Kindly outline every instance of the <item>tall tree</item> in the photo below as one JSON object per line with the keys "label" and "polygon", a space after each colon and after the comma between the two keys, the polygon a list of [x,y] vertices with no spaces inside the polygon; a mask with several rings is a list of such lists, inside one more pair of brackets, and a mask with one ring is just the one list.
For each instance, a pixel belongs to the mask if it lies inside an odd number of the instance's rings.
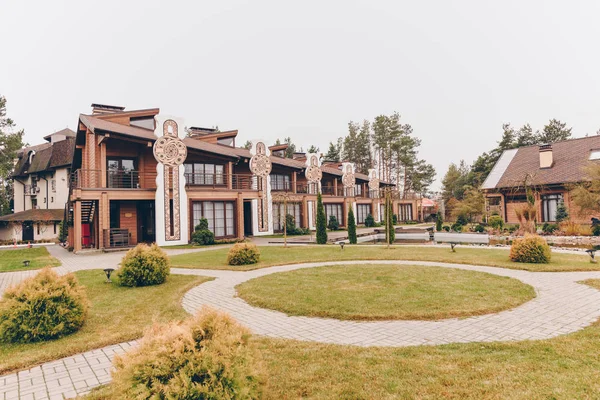
{"label": "tall tree", "polygon": [[343,139],[339,138],[337,144],[335,144],[332,142],[329,143],[329,147],[327,152],[324,156],[324,159],[328,161],[335,162],[340,162],[341,160],[341,142],[339,142]]}
{"label": "tall tree", "polygon": [[352,205],[350,204],[347,218],[348,224],[348,235],[349,243],[352,244],[357,244],[357,240],[356,223]]}
{"label": "tall tree", "polygon": [[14,121],[6,116],[6,98],[0,95],[0,214],[3,215],[14,212],[11,208],[13,193],[13,184],[11,176],[14,166],[14,161],[17,156],[17,151],[24,146],[23,140],[24,130],[14,131],[15,125]]}
{"label": "tall tree", "polygon": [[464,195],[466,185],[468,185],[469,169],[464,160],[461,160],[459,165],[452,163],[442,180],[442,199],[446,202],[453,198],[458,200],[462,200]]}
{"label": "tall tree", "polygon": [[284,143],[288,145],[288,146],[285,152],[285,158],[293,158],[294,153],[296,152],[296,146],[292,141],[290,137],[287,137],[284,142]]}
{"label": "tall tree", "polygon": [[316,145],[312,145],[308,148],[307,152],[310,153],[319,153],[320,150],[319,147],[315,146]]}
{"label": "tall tree", "polygon": [[556,119],[551,119],[547,125],[545,125],[541,133],[538,134],[538,144],[552,143],[569,139],[571,136],[572,128],[567,128],[566,124]]}
{"label": "tall tree", "polygon": [[328,236],[327,235],[327,227],[326,216],[322,200],[321,194],[319,192],[317,195],[317,204],[316,227],[316,240],[317,244],[326,244]]}
{"label": "tall tree", "polygon": [[351,161],[356,160],[357,151],[356,149],[360,127],[357,123],[350,121],[348,124],[348,134],[345,138],[343,143],[343,147],[342,158],[343,160],[353,162]]}
{"label": "tall tree", "polygon": [[357,141],[355,144],[355,157],[352,161],[356,164],[357,171],[366,175],[373,164],[371,148],[371,130],[369,121],[364,120],[357,135]]}
{"label": "tall tree", "polygon": [[250,150],[252,147],[252,142],[248,140],[249,141],[246,141],[244,145],[242,147],[248,150]]}

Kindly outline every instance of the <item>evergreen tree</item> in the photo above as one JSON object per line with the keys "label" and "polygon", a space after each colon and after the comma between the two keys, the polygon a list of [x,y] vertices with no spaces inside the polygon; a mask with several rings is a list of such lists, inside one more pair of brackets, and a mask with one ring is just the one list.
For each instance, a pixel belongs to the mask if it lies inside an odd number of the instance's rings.
{"label": "evergreen tree", "polygon": [[24,130],[13,132],[15,126],[14,121],[6,116],[6,98],[0,95],[0,215],[9,214],[13,212],[11,204],[13,199],[13,183],[11,177],[14,166],[14,161],[17,156],[17,151],[24,146],[23,140]]}
{"label": "evergreen tree", "polygon": [[328,150],[324,157],[325,160],[333,162],[340,162],[341,160],[341,143],[335,144],[331,142],[330,141]]}
{"label": "evergreen tree", "polygon": [[569,139],[571,135],[572,128],[566,128],[566,124],[556,119],[551,119],[547,125],[545,125],[541,133],[538,133],[537,144],[545,144],[552,143]]}
{"label": "evergreen tree", "polygon": [[349,243],[352,244],[357,244],[357,240],[356,223],[352,205],[350,203],[347,220],[348,222],[348,233]]}
{"label": "evergreen tree", "polygon": [[308,148],[307,153],[319,153],[320,149],[314,145],[312,145]]}
{"label": "evergreen tree", "polygon": [[439,212],[437,213],[436,226],[436,231],[440,232],[441,230],[442,232],[443,222],[443,217],[441,212]]}
{"label": "evergreen tree", "polygon": [[561,222],[568,219],[569,218],[569,214],[564,202],[561,198],[558,204],[555,217],[556,221],[557,222]]}
{"label": "evergreen tree", "polygon": [[246,143],[241,147],[246,149],[249,150],[252,148],[252,142],[248,140],[248,141],[244,142]]}
{"label": "evergreen tree", "polygon": [[317,205],[316,228],[316,238],[317,244],[327,244],[327,226],[326,217],[321,195],[320,192],[317,196]]}

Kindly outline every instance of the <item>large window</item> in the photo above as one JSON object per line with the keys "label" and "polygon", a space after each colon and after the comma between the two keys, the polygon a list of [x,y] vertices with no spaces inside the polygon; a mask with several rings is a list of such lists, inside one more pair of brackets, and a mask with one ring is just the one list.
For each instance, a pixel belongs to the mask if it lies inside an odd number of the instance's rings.
{"label": "large window", "polygon": [[399,204],[399,211],[398,220],[401,221],[413,221],[412,206],[411,204]]}
{"label": "large window", "polygon": [[344,225],[343,212],[343,208],[341,204],[325,204],[324,206],[326,215],[327,223],[328,223],[331,215],[334,215],[337,219],[340,225]]}
{"label": "large window", "polygon": [[[273,203],[273,226],[275,231],[283,231],[284,213],[284,203]],[[287,203],[287,211],[285,214],[293,215],[296,227],[300,227],[302,223],[301,216],[301,204],[297,203]]]}
{"label": "large window", "polygon": [[184,165],[185,169],[185,177],[188,185],[225,185],[224,172],[224,165],[199,163],[190,163]]}
{"label": "large window", "polygon": [[543,218],[542,222],[556,222],[556,213],[559,201],[563,198],[561,194],[554,194],[552,195],[547,195],[541,196],[542,204],[542,218]]}
{"label": "large window", "polygon": [[108,187],[111,188],[137,188],[139,185],[139,178],[138,173],[136,170],[136,160],[132,158],[112,158],[107,161]]}
{"label": "large window", "polygon": [[205,201],[201,202],[192,202],[193,222],[194,227],[198,225],[201,218],[207,218],[209,230],[214,233],[215,237],[235,236],[235,227],[234,206],[234,202],[212,201]]}
{"label": "large window", "polygon": [[362,224],[364,224],[366,218],[371,212],[371,205],[367,204],[357,204],[357,223]]}
{"label": "large window", "polygon": [[271,190],[276,191],[289,191],[291,186],[290,185],[290,177],[289,175],[277,174],[272,174],[270,175],[271,185]]}

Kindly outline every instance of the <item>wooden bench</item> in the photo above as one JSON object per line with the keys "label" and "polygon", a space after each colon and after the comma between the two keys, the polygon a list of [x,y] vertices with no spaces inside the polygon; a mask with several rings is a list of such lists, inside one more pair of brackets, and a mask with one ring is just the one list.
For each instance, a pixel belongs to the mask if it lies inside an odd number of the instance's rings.
{"label": "wooden bench", "polygon": [[455,252],[455,246],[462,243],[471,244],[480,244],[489,245],[489,235],[482,233],[465,233],[443,232],[434,232],[434,243],[449,243],[453,252]]}

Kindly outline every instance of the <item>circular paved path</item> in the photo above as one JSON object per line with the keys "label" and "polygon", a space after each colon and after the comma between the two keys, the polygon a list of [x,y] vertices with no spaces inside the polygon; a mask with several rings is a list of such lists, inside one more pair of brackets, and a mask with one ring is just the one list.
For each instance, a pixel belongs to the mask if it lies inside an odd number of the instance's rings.
{"label": "circular paved path", "polygon": [[[201,306],[206,305],[228,312],[237,320],[248,327],[256,334],[272,337],[348,345],[369,346],[395,346],[434,345],[451,343],[507,341],[511,340],[544,339],[580,330],[600,317],[600,291],[576,282],[591,278],[600,278],[600,272],[532,272],[491,267],[431,262],[401,261],[357,261],[353,262],[324,262],[289,265],[244,272],[204,270],[178,270],[172,272],[207,275],[218,278],[191,289],[183,298],[183,307],[190,313],[196,312]],[[281,312],[254,307],[236,296],[235,286],[250,279],[274,273],[321,266],[351,264],[438,266],[483,272],[515,278],[535,288],[537,297],[521,306],[498,313],[459,319],[450,319],[434,321],[344,321],[335,319],[289,316]]]}

